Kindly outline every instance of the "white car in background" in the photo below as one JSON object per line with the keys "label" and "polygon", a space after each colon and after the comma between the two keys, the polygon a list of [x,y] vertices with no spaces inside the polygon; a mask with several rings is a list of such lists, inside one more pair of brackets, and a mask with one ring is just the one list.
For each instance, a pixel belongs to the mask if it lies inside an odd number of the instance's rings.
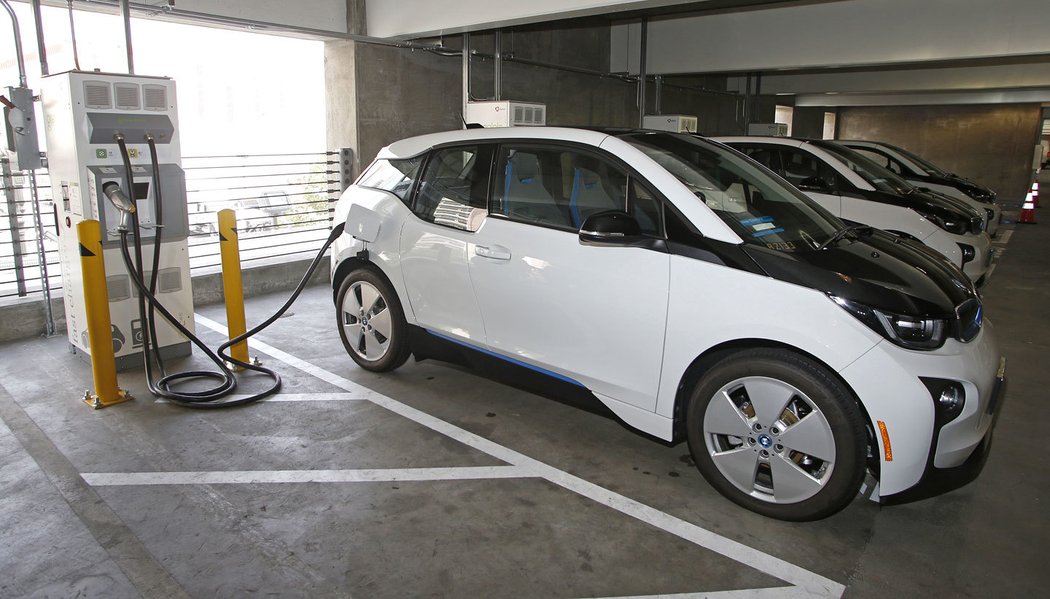
{"label": "white car in background", "polygon": [[888,502],[928,488],[948,473],[979,472],[1001,395],[1003,362],[974,286],[960,270],[924,245],[868,227],[845,224],[781,179],[727,146],[685,134],[522,127],[455,131],[405,139],[388,146],[336,203],[333,220],[346,228],[332,246],[332,277],[337,328],[348,354],[361,368],[381,372],[401,367],[410,356],[461,362],[558,396],[597,400],[630,426],[667,441],[686,440],[700,472],[723,495],[746,508],[789,521],[820,518],[838,511],[855,497],[867,471],[879,479],[878,498]]}
{"label": "white car in background", "polygon": [[876,163],[901,176],[916,187],[924,188],[962,200],[987,213],[987,231],[991,237],[997,236],[1001,221],[1001,208],[996,202],[996,193],[988,188],[944,170],[927,160],[902,148],[881,142],[854,140],[836,140],[837,142],[856,151]]}
{"label": "white car in background", "polygon": [[798,139],[779,137],[740,136],[714,138],[743,152],[790,182],[833,214],[845,220],[868,225],[920,241],[943,255],[979,285],[984,284],[993,256],[990,239],[984,229],[987,216],[959,200],[921,190],[848,148],[831,141]]}

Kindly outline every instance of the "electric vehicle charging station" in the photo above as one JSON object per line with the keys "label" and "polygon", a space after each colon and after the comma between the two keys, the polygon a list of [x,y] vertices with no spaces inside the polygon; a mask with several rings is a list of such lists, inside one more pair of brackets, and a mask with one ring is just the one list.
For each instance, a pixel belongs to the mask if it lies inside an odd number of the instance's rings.
{"label": "electric vehicle charging station", "polygon": [[[143,364],[144,337],[149,333],[140,316],[138,290],[122,260],[118,227],[127,214],[106,196],[121,190],[138,216],[140,228],[130,234],[140,236],[144,279],[151,280],[153,264],[157,264],[157,297],[185,328],[194,332],[192,289],[188,253],[188,222],[185,178],[181,163],[175,81],[167,78],[79,71],[72,71],[45,77],[41,89],[49,169],[55,205],[68,337],[73,352],[90,356],[76,225],[87,218],[100,221],[115,356],[118,371]],[[155,319],[157,343],[154,349],[164,358],[188,355],[192,349],[189,340],[162,318]],[[161,241],[155,262],[153,242],[159,230]],[[118,139],[123,140],[127,155],[126,161]],[[164,200],[158,213],[158,196]]]}

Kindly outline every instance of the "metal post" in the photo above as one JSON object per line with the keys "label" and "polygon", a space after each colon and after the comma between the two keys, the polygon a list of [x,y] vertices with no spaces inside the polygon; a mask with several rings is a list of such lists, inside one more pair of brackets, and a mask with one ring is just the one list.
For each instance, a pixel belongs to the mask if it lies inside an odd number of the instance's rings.
{"label": "metal post", "polygon": [[49,72],[46,53],[46,48],[42,24],[41,9],[41,5],[40,0],[32,0],[31,4],[33,10],[37,41],[42,75],[47,76]]}
{"label": "metal post", "polygon": [[351,148],[341,148],[339,152],[341,183],[341,191],[345,191],[348,187],[352,185],[354,180],[353,174],[354,170],[354,150]]}
{"label": "metal post", "polygon": [[19,225],[19,220],[14,183],[9,159],[3,156],[0,160],[1,181],[3,186],[7,210],[8,227],[10,231],[17,290],[19,297],[27,296],[22,248],[23,242]]}
{"label": "metal post", "polygon": [[36,235],[37,254],[41,279],[41,290],[43,295],[45,315],[45,330],[47,338],[55,335],[55,325],[51,302],[51,294],[44,242],[44,233],[42,221],[40,214],[39,195],[35,171],[29,171],[28,175],[30,183],[33,216]]}
{"label": "metal post", "polygon": [[465,123],[467,109],[467,105],[470,100],[470,33],[464,33],[462,43],[462,109],[461,115]]}
{"label": "metal post", "polygon": [[751,114],[751,73],[747,73],[746,76],[743,112],[743,134],[747,134],[749,129]]}
{"label": "metal post", "polygon": [[[218,212],[218,222],[224,296],[227,317],[228,337],[232,339],[245,333],[246,327],[242,278],[239,256],[239,243],[234,209],[223,209]],[[247,340],[238,343],[230,348],[230,357],[245,363],[250,362]]]}
{"label": "metal post", "polygon": [[638,84],[638,97],[637,101],[639,113],[638,120],[638,126],[643,128],[646,109],[647,49],[647,28],[648,22],[647,18],[642,18],[641,22],[640,43],[640,54]]}
{"label": "metal post", "polygon": [[494,33],[494,100],[502,100],[502,31],[498,29]]}
{"label": "metal post", "polygon": [[105,270],[102,243],[101,228],[98,220],[84,220],[77,225],[83,280],[83,285],[90,354],[95,394],[85,390],[84,402],[97,409],[123,402],[134,398],[126,391],[118,388]]}
{"label": "metal post", "polygon": [[135,75],[134,69],[133,52],[130,16],[130,7],[129,0],[120,0],[120,9],[121,15],[124,25],[128,66],[128,74]]}
{"label": "metal post", "polygon": [[654,75],[654,101],[653,114],[658,115],[662,114],[662,91],[663,79],[662,75]]}

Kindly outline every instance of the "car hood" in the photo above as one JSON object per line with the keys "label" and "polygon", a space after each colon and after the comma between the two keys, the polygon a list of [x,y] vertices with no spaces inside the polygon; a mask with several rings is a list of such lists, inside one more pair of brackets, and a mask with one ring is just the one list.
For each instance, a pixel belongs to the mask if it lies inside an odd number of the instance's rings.
{"label": "car hood", "polygon": [[918,188],[914,188],[910,193],[902,194],[892,194],[878,191],[865,193],[869,198],[884,203],[911,208],[921,213],[931,214],[945,220],[958,219],[971,223],[967,230],[973,231],[978,227],[978,223],[984,219],[984,215],[980,213],[964,201],[932,191]]}
{"label": "car hood", "polygon": [[993,203],[996,197],[996,193],[989,188],[957,175],[951,174],[945,180],[971,197],[979,201],[987,203]]}
{"label": "car hood", "polygon": [[747,245],[742,248],[770,277],[816,289],[832,295],[903,315],[951,317],[959,304],[977,297],[976,290],[964,273],[937,253],[918,243],[875,229],[867,229],[818,251],[782,252],[755,245]]}

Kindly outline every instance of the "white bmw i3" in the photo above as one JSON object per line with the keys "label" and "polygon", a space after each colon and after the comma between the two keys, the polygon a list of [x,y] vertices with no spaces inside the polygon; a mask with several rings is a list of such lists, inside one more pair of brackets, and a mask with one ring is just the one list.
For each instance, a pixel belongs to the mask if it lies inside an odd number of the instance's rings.
{"label": "white bmw i3", "polygon": [[875,497],[884,501],[919,496],[936,486],[972,480],[984,462],[1003,386],[1004,361],[971,281],[956,267],[923,245],[867,227],[845,224],[778,177],[725,145],[685,135],[650,131],[514,128],[455,131],[406,139],[387,146],[337,203],[334,218],[346,228],[333,247],[332,276],[339,333],[351,358],[365,370],[386,371],[402,366],[410,356],[456,361],[542,385],[549,394],[580,395],[600,401],[629,426],[668,441],[686,440],[700,472],[722,495],[747,508],[778,519],[819,519],[840,510],[856,496],[867,471],[879,481]]}

